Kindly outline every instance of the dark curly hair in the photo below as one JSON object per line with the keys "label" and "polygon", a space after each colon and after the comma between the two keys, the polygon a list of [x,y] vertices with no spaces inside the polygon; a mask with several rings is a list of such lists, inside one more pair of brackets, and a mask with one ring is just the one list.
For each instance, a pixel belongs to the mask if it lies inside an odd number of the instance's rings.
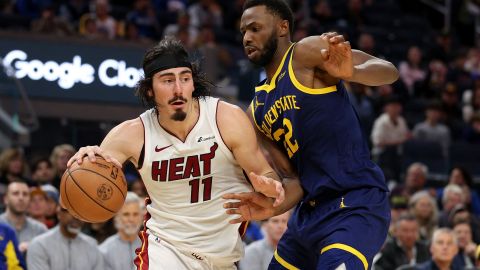
{"label": "dark curly hair", "polygon": [[[144,67],[152,62],[157,58],[166,54],[170,54],[188,57],[188,53],[180,41],[169,37],[163,39],[156,45],[151,48],[145,53],[142,65]],[[194,89],[192,96],[197,99],[209,96],[214,85],[214,84],[207,80],[205,74],[201,72],[199,63],[192,63],[192,76],[194,84]],[[155,73],[149,75],[145,74],[143,78],[136,84],[135,95],[139,97],[143,105],[149,108],[154,108],[157,110],[155,99],[153,95],[149,95],[149,93],[152,89],[152,78]]]}
{"label": "dark curly hair", "polygon": [[287,3],[283,0],[247,0],[243,6],[243,11],[244,11],[252,7],[259,6],[265,6],[267,10],[271,12],[274,15],[279,16],[283,20],[287,20],[289,24],[289,28],[290,36],[293,36],[294,22],[294,18],[293,13],[291,9]]}

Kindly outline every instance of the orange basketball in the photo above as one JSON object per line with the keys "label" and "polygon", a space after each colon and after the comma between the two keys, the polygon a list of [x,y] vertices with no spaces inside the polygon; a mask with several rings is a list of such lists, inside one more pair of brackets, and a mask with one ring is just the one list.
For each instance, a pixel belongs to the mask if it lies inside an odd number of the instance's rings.
{"label": "orange basketball", "polygon": [[93,223],[103,222],[113,217],[120,209],[124,203],[127,191],[127,186],[124,175],[122,170],[97,155],[95,163],[90,162],[86,157],[79,166],[76,162],[67,169],[62,177],[60,187],[60,203],[71,214],[77,218],[86,222]]}

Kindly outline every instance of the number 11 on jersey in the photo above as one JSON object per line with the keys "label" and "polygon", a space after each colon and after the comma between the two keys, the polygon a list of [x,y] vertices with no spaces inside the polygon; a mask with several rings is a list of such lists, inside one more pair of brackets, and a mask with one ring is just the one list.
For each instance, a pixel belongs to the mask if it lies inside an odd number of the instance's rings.
{"label": "number 11 on jersey", "polygon": [[[200,184],[200,179],[197,178],[190,181],[189,180],[189,184],[191,187],[191,203],[195,203],[199,202]],[[201,183],[203,186],[203,197],[202,201],[207,201],[211,199],[212,181],[212,177],[210,177],[202,179]]]}

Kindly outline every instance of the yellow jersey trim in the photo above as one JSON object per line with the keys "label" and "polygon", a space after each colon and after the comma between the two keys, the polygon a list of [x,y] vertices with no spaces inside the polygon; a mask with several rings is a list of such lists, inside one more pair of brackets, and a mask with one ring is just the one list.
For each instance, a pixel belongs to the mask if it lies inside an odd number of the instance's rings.
{"label": "yellow jersey trim", "polygon": [[15,248],[12,241],[8,241],[8,242],[4,251],[4,255],[6,259],[6,265],[8,270],[23,270],[23,267],[20,266],[20,263],[16,253]]}
{"label": "yellow jersey trim", "polygon": [[325,94],[326,94],[337,91],[337,89],[336,85],[331,86],[323,88],[315,88],[317,89],[307,87],[303,85],[299,82],[295,76],[293,69],[292,61],[293,59],[293,51],[290,56],[290,60],[288,66],[289,75],[291,79],[292,82],[297,89],[305,93],[314,95]]}
{"label": "yellow jersey trim", "polygon": [[282,258],[279,256],[277,250],[275,250],[274,254],[274,258],[284,267],[289,270],[300,270],[300,269],[294,266],[287,262]]}
{"label": "yellow jersey trim", "polygon": [[254,100],[253,100],[250,105],[251,109],[252,116],[253,120],[253,122],[258,130],[260,132],[266,136],[268,138],[272,140],[273,140],[272,136],[266,132],[260,127],[256,121],[255,114],[256,107],[255,106]]}
{"label": "yellow jersey trim", "polygon": [[368,270],[368,263],[366,257],[360,252],[356,249],[348,245],[343,244],[339,243],[335,243],[327,246],[322,249],[320,253],[322,254],[327,251],[331,249],[340,249],[348,252],[351,253],[357,257],[363,263],[365,270]]}
{"label": "yellow jersey trim", "polygon": [[296,43],[292,43],[285,53],[283,57],[279,66],[278,66],[276,71],[270,82],[270,84],[267,83],[263,85],[255,87],[255,92],[261,91],[265,91],[268,93],[274,89],[275,89],[276,85],[276,80],[284,64],[286,57],[291,49],[294,45]]}

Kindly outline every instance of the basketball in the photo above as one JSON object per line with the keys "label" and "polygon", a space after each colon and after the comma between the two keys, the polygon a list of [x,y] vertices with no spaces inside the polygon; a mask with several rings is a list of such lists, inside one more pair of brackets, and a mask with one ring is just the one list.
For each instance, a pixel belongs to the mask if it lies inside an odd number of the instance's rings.
{"label": "basketball", "polygon": [[61,206],[67,209],[70,214],[79,219],[86,222],[93,223],[103,222],[113,217],[120,209],[124,203],[127,191],[127,185],[123,171],[119,168],[108,162],[101,157],[97,156],[95,163],[90,162],[86,157],[81,165],[74,163],[65,171],[62,177],[60,187],[60,202]]}

